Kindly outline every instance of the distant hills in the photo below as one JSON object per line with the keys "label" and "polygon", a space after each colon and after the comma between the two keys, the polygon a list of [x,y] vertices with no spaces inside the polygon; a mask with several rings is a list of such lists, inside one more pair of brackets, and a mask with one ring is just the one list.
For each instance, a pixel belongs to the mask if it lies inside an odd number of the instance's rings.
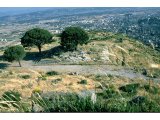
{"label": "distant hills", "polygon": [[21,21],[25,22],[24,18],[30,19],[28,20],[33,21],[41,19],[50,19],[61,16],[72,15],[76,15],[81,14],[79,15],[85,14],[89,15],[106,14],[122,14],[138,12],[158,11],[160,11],[160,8],[139,8],[131,7],[133,8],[125,7],[100,7],[102,8],[97,7],[93,8],[95,7],[90,8],[88,7],[83,8],[83,7],[76,8],[72,7],[64,8],[63,7],[59,8],[58,7],[53,8],[47,7],[49,8],[43,7],[38,8],[32,7],[34,8],[25,7],[27,8],[21,7],[23,8],[19,7],[21,8],[0,8],[0,18],[1,22],[10,22]]}
{"label": "distant hills", "polygon": [[[153,7],[100,7],[102,8],[96,7],[82,7],[74,8],[76,7],[62,8],[55,7],[53,8],[0,8],[0,26],[2,30],[0,32],[0,38],[13,40],[11,39],[19,39],[22,34],[27,30],[25,29],[29,29],[33,27],[41,27],[49,30],[58,32],[62,31],[65,27],[72,26],[78,26],[82,27],[87,30],[109,31],[111,32],[118,33],[122,33],[126,34],[131,37],[135,38],[142,41],[147,44],[154,44],[155,48],[160,46],[160,39],[159,41],[160,35],[159,37],[160,32],[159,27],[160,29],[160,8],[156,7],[152,8]],[[7,34],[4,37],[3,33]],[[7,33],[5,33],[7,29],[8,30]],[[15,37],[10,37],[10,36],[14,36]]]}

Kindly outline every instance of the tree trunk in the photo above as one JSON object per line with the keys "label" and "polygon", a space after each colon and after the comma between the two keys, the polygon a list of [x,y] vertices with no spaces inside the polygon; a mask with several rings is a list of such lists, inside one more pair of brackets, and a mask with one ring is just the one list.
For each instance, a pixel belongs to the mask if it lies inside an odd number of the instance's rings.
{"label": "tree trunk", "polygon": [[20,61],[21,60],[18,60],[19,66],[22,67]]}
{"label": "tree trunk", "polygon": [[123,51],[121,51],[122,55],[122,66],[125,66],[126,64],[125,56]]}
{"label": "tree trunk", "polygon": [[41,54],[41,46],[38,46],[39,53]]}

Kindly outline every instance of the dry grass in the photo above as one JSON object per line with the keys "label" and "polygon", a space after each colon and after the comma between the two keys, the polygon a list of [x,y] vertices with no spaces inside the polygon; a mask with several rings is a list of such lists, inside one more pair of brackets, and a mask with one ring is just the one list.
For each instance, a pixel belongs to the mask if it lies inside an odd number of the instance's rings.
{"label": "dry grass", "polygon": [[[1,75],[0,76],[2,83],[0,89],[0,94],[1,94],[5,91],[12,89],[15,89],[21,92],[23,97],[24,96],[30,96],[33,90],[38,87],[42,90],[45,91],[63,91],[65,92],[70,91],[77,92],[81,90],[88,89],[94,89],[94,82],[93,78],[89,78],[81,76],[59,75],[47,77],[47,80],[42,80],[39,82],[37,82],[38,77],[42,75],[43,73],[44,75],[43,70],[34,71],[34,70],[15,67],[9,67],[11,68],[7,68],[8,73]],[[117,42],[117,38],[111,38],[107,40],[98,41],[94,41],[94,40],[90,43],[86,45],[82,46],[79,46],[79,49],[81,49],[86,52],[88,52],[92,49],[94,52],[90,55],[91,59],[98,58],[96,59],[101,58],[101,53],[103,49],[103,48],[107,47],[109,51],[110,55],[109,56],[110,62],[108,62],[108,63],[120,65],[121,66],[124,54],[125,58],[126,65],[133,67],[143,68],[150,69],[150,64],[160,64],[160,54],[156,52],[152,49],[150,47],[146,46],[139,42],[136,42],[126,37],[125,37],[123,41],[124,42]],[[107,77],[105,81],[102,81],[106,84],[114,84],[115,86],[119,86],[136,81],[135,79],[133,80],[127,78],[119,77],[114,76],[113,78],[108,78]],[[57,41],[50,44],[47,44],[43,46],[42,51],[48,50],[60,44]],[[113,34],[109,33],[97,33],[97,40],[99,38],[98,37],[102,37],[107,35],[111,36]],[[19,75],[25,75],[23,74],[28,74],[32,77],[29,79],[25,80],[19,77]],[[82,79],[86,79],[88,84],[86,85],[82,85],[77,83]],[[30,52],[38,52],[38,48],[34,47],[32,48],[31,48]],[[62,81],[61,81],[56,84],[55,84],[51,82],[57,79],[62,79]],[[97,60],[96,62],[91,61],[90,63],[94,62],[92,63],[98,64]],[[138,82],[143,82],[143,80],[141,80],[137,79]],[[0,55],[3,54],[3,51],[0,51]],[[99,63],[103,63],[101,62],[99,61]],[[12,72],[12,74],[9,73]],[[29,86],[31,87],[26,87]]]}
{"label": "dry grass", "polygon": [[[17,90],[21,93],[23,97],[27,97],[31,96],[33,90],[34,91],[35,89],[39,89],[44,92],[51,91],[69,92],[78,92],[82,90],[87,90],[94,89],[94,81],[91,79],[87,78],[83,76],[64,75],[60,75],[50,76],[46,77],[46,80],[38,80],[38,77],[45,73],[42,71],[35,71],[27,69],[21,68],[10,68],[6,71],[10,71],[10,70],[14,71],[14,77],[9,77],[12,76],[8,74],[7,78],[1,78],[0,82],[3,81],[4,83],[0,88],[0,95],[2,95],[4,91],[13,90]],[[24,75],[22,74],[27,74],[31,76],[32,77],[28,79],[24,79],[20,77],[18,76],[20,75]],[[87,85],[78,84],[78,82],[82,80],[83,79],[87,80]],[[61,81],[54,83],[55,79],[56,81],[57,79],[61,79]]]}

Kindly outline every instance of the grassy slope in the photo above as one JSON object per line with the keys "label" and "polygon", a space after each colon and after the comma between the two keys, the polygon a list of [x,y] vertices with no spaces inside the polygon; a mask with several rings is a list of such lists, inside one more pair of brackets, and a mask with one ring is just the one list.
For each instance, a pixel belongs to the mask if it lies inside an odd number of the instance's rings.
{"label": "grassy slope", "polygon": [[[130,100],[136,96],[145,96],[151,101],[155,103],[158,108],[160,106],[159,99],[160,92],[159,89],[160,88],[159,84],[151,83],[151,91],[145,90],[144,85],[150,84],[146,81],[137,79],[135,80],[117,76],[82,76],[62,75],[58,75],[48,76],[41,70],[38,71],[28,70],[21,68],[7,68],[6,70],[2,70],[0,74],[0,94],[2,95],[4,91],[11,90],[18,90],[22,94],[23,100],[29,102],[30,107],[30,99],[28,99],[31,95],[33,91],[41,91],[45,92],[49,91],[78,92],[82,90],[94,90],[96,86],[96,88],[98,93],[103,93],[104,91],[103,87],[107,89],[113,91],[108,93],[107,92],[107,96],[111,96],[108,99],[102,97],[106,96],[106,93],[100,95],[99,99],[107,103],[108,107],[112,107],[110,111],[115,110],[114,106],[118,106],[117,101],[124,97],[125,101],[119,106],[122,107],[125,102]],[[133,40],[127,37],[120,35],[115,35],[111,33],[106,33],[98,32],[100,33],[89,33],[93,40],[88,45],[80,46],[79,49],[87,52],[91,51],[90,57],[98,59],[95,61],[90,61],[90,63],[98,64],[101,63],[100,54],[103,50],[107,46],[110,54],[110,62],[106,64],[112,64],[116,65],[121,66],[123,57],[124,54],[125,60],[126,66],[134,67],[138,70],[141,70],[141,68],[144,68],[151,73],[159,74],[159,70],[151,70],[150,65],[151,63],[160,64],[160,53],[147,46]],[[135,83],[139,83],[141,87],[137,88],[137,93],[132,94],[124,92],[119,90],[119,86],[120,87],[127,84],[132,84]],[[47,50],[52,48],[53,46],[57,46],[58,42],[52,44],[44,45],[43,50]],[[87,80],[87,85],[79,84],[80,80]],[[26,74],[30,76],[28,79],[24,79],[22,76]],[[34,48],[29,51],[36,52],[38,49]],[[57,83],[53,82],[58,79],[61,79]],[[116,96],[109,95],[116,93]],[[152,90],[152,87],[156,87],[156,89]],[[115,108],[120,111],[120,108]],[[46,59],[52,59],[51,57]],[[121,39],[119,39],[122,38],[122,42]],[[159,111],[159,109],[156,110]],[[39,82],[38,80],[39,77]]]}

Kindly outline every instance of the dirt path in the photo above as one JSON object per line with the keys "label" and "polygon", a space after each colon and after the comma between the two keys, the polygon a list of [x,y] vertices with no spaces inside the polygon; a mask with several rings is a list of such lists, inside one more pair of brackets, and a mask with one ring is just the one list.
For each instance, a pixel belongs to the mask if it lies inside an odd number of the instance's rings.
{"label": "dirt path", "polygon": [[79,74],[86,75],[91,74],[108,75],[108,74],[113,75],[122,76],[133,79],[134,78],[139,78],[146,79],[148,78],[143,75],[138,73],[136,73],[132,70],[124,69],[125,68],[121,69],[114,66],[104,65],[43,65],[39,66],[29,65],[26,64],[23,66],[34,70],[42,70],[46,72],[49,71],[53,70],[61,73],[73,73],[75,72]]}
{"label": "dirt path", "polygon": [[[145,76],[139,73],[137,73],[130,69],[117,67],[118,66],[104,65],[55,65],[57,64],[53,65],[54,64],[48,65],[34,65],[32,61],[23,61],[22,63],[24,68],[25,68],[29,69],[28,68],[32,70],[42,70],[46,72],[49,71],[53,71],[51,70],[56,71],[62,73],[74,73],[76,72],[78,74],[87,75],[91,74],[98,75],[113,75],[125,77],[132,79],[137,78],[146,79],[144,80],[152,79],[150,78]],[[17,66],[17,62],[16,64],[12,64],[11,66],[13,67]],[[159,79],[155,79],[155,78],[151,80],[157,81],[160,81]]]}

